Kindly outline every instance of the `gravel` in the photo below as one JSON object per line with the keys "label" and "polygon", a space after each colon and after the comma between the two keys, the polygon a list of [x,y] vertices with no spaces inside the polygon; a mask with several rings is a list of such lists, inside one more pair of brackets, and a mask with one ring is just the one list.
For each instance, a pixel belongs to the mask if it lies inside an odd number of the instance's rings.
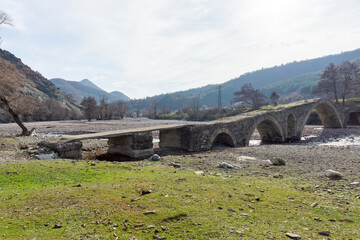
{"label": "gravel", "polygon": [[[212,151],[195,153],[181,152],[164,152],[156,149],[162,160],[153,164],[163,164],[167,166],[175,161],[181,163],[182,168],[202,171],[206,173],[219,171],[240,171],[245,175],[257,175],[266,176],[277,175],[293,177],[325,179],[325,170],[332,169],[342,173],[345,181],[359,182],[358,168],[360,170],[360,128],[356,127],[341,129],[324,129],[320,126],[306,126],[304,130],[304,138],[301,142],[264,145],[236,148],[218,148]],[[85,121],[43,122],[27,123],[28,128],[35,127],[40,136],[36,137],[15,137],[20,131],[15,124],[0,124],[0,135],[7,135],[0,138],[0,163],[29,160],[28,149],[35,147],[37,143],[54,135],[107,131],[121,129],[167,124],[190,123],[185,121],[151,120],[142,118],[140,119],[130,119],[106,121],[95,121],[91,122]],[[106,152],[107,142],[105,138],[104,140],[88,140],[83,142],[85,151],[96,151],[100,148]],[[281,158],[286,162],[286,166],[273,166],[269,163],[271,158]],[[221,170],[215,167],[222,162],[237,166],[237,168]],[[181,161],[192,157],[193,161]],[[145,160],[143,164],[149,164]],[[257,137],[256,133],[252,136]]]}

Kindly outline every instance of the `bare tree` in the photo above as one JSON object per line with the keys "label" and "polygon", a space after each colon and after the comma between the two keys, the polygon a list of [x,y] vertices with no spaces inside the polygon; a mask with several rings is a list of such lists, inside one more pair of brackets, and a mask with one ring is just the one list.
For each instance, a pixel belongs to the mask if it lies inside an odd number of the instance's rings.
{"label": "bare tree", "polygon": [[277,92],[272,92],[272,94],[270,96],[270,100],[272,104],[272,105],[277,106],[278,104],[279,98],[280,98],[279,94],[275,93]]}
{"label": "bare tree", "polygon": [[334,97],[337,104],[339,101],[339,96],[342,100],[343,106],[345,105],[345,98],[348,96],[359,92],[360,78],[360,70],[358,66],[354,63],[348,62],[350,61],[346,61],[337,67],[331,63],[322,73],[320,82],[318,84],[317,89],[312,93],[319,94],[324,94],[331,97]]}
{"label": "bare tree", "polygon": [[84,97],[81,103],[83,113],[85,118],[89,120],[87,121],[91,121],[91,119],[96,118],[98,115],[99,109],[98,111],[98,106],[96,100],[92,97],[88,96],[90,97]]}
{"label": "bare tree", "polygon": [[164,116],[170,112],[167,108],[166,104],[164,104],[162,105],[161,114],[163,117],[166,117]]}
{"label": "bare tree", "polygon": [[[29,131],[25,125],[23,123],[19,115],[16,111],[11,105],[7,95],[12,94],[10,93],[9,92],[9,87],[8,85],[3,83],[0,88],[0,103],[3,108],[9,113],[22,130],[22,131],[21,135],[25,136],[29,136],[33,133],[35,129],[33,129]],[[0,10],[0,25],[4,25],[4,24],[8,25],[12,25],[12,21],[10,17],[4,12]],[[0,77],[4,79],[5,79],[5,71],[3,71]],[[0,38],[0,45],[2,41],[0,36]]]}
{"label": "bare tree", "polygon": [[334,98],[335,98],[336,103],[338,103],[338,90],[339,80],[337,67],[332,63],[330,63],[328,67],[327,66],[321,75],[321,79],[318,84],[317,89],[312,93],[322,95],[324,94],[329,97]]}
{"label": "bare tree", "polygon": [[345,104],[345,99],[348,95],[356,92],[360,83],[360,70],[358,66],[354,63],[348,62],[350,61],[346,61],[340,65],[338,69],[340,82],[339,92],[342,99],[343,107]]}
{"label": "bare tree", "polygon": [[152,103],[150,108],[149,109],[147,114],[148,118],[154,118],[154,119],[156,118],[158,113],[157,112],[157,106],[158,104],[156,100],[155,99]]}
{"label": "bare tree", "polygon": [[[12,20],[9,15],[4,12],[0,10],[0,25],[4,25],[3,24],[7,25],[11,25],[11,26],[13,25]],[[0,45],[2,41],[1,38],[0,36],[0,38]]]}
{"label": "bare tree", "polygon": [[116,116],[121,118],[122,120],[125,116],[127,111],[127,108],[122,100],[117,100],[115,103],[115,114]]}
{"label": "bare tree", "polygon": [[245,84],[241,87],[241,91],[234,92],[235,97],[233,99],[233,103],[238,103],[247,104],[251,106],[254,110],[258,109],[262,106],[266,104],[267,99],[266,96],[257,89],[255,90],[252,86],[252,84]]}

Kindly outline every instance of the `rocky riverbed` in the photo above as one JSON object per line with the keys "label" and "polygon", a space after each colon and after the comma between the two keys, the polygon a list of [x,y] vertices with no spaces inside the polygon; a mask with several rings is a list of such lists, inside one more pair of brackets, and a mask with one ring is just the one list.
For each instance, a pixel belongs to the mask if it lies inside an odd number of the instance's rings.
{"label": "rocky riverbed", "polygon": [[[258,145],[240,148],[229,148],[221,147],[211,151],[197,153],[156,151],[162,156],[161,164],[178,163],[182,168],[199,170],[207,172],[217,172],[217,163],[226,162],[237,167],[235,171],[241,171],[246,175],[260,175],[297,176],[303,178],[324,178],[324,170],[331,169],[340,171],[348,181],[359,181],[360,157],[360,128],[355,127],[342,129],[325,129],[321,126],[305,126],[302,140],[298,142],[280,144]],[[127,119],[119,121],[97,121],[91,122],[85,121],[39,122],[26,124],[29,128],[36,127],[38,137],[15,137],[20,131],[15,124],[0,124],[0,163],[29,160],[29,149],[35,147],[38,142],[55,136],[104,131],[177,123],[189,123],[180,121],[137,119]],[[87,159],[95,160],[98,155],[106,152],[107,140],[86,140],[83,149]],[[277,167],[270,165],[268,160],[274,157],[279,157],[286,161],[285,167]],[[258,138],[256,131],[253,136],[255,143]],[[146,160],[143,164],[149,164]]]}

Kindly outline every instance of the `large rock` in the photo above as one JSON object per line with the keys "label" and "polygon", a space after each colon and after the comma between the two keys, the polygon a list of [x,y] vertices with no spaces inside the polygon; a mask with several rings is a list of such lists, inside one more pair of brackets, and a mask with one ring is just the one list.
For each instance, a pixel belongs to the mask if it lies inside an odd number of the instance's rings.
{"label": "large rock", "polygon": [[48,150],[56,152],[59,156],[60,158],[77,159],[81,159],[82,157],[82,145],[81,141],[63,142],[53,142],[43,141],[38,144],[39,147],[48,149]]}
{"label": "large rock", "polygon": [[337,180],[342,178],[344,176],[341,173],[333,170],[326,170],[325,172],[325,176],[333,180]]}

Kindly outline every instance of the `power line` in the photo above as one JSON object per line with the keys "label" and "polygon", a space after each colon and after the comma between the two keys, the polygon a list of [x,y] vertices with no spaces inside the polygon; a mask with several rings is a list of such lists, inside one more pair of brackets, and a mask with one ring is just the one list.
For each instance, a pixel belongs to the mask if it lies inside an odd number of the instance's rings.
{"label": "power line", "polygon": [[221,91],[222,91],[221,87],[222,89],[221,84],[218,88],[218,109],[222,109],[222,105],[221,100],[222,96],[221,98]]}

